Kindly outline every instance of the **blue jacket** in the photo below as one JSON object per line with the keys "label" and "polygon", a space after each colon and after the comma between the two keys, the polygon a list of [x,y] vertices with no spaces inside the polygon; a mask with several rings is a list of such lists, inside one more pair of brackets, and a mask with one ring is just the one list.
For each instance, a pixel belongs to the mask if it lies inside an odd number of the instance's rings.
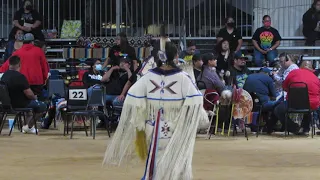
{"label": "blue jacket", "polygon": [[269,96],[270,97],[276,97],[276,92],[273,80],[271,77],[265,74],[261,73],[256,73],[248,76],[248,78],[247,78],[243,88],[245,90],[249,93],[251,93],[255,92],[259,98],[262,104],[270,100]]}

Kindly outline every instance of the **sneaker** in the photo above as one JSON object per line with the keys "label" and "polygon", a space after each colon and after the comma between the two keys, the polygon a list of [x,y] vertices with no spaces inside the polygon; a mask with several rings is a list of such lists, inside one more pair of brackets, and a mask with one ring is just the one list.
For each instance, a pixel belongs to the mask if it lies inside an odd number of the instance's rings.
{"label": "sneaker", "polygon": [[26,125],[22,127],[22,131],[25,135],[27,133],[36,134],[36,132],[39,131],[35,128],[34,127],[30,128],[29,129],[28,125]]}
{"label": "sneaker", "polygon": [[33,127],[29,129],[29,133],[36,134],[36,133],[38,130],[34,127]]}
{"label": "sneaker", "polygon": [[22,131],[24,134],[28,132],[29,130],[29,129],[28,125],[26,125],[22,127]]}
{"label": "sneaker", "polygon": [[300,128],[298,132],[297,134],[296,132],[296,135],[303,136],[309,136],[309,131],[306,131],[302,128]]}

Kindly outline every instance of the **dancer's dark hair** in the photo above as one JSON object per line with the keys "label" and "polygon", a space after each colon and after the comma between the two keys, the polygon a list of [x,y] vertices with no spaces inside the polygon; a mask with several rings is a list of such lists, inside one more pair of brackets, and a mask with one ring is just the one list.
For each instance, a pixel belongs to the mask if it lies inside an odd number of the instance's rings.
{"label": "dancer's dark hair", "polygon": [[[174,61],[178,53],[178,51],[176,45],[172,42],[166,42],[165,47],[165,52],[167,59],[165,64],[174,68],[178,68],[177,67]],[[164,63],[160,61],[162,60],[158,60],[157,65],[159,67],[161,67],[163,64]]]}

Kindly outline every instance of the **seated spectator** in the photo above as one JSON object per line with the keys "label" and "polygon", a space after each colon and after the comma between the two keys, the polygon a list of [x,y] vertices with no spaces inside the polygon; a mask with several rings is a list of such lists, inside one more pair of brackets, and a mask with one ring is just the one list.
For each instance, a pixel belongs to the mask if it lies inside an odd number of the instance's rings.
{"label": "seated spectator", "polygon": [[[132,61],[127,57],[120,59],[120,63],[119,66],[114,66],[109,69],[104,75],[101,80],[106,86],[106,93],[107,95],[106,100],[110,102],[115,106],[121,106],[123,103],[124,98],[118,98],[118,96],[124,97],[127,92],[124,88],[127,82],[130,78],[132,75],[131,67]],[[118,99],[121,99],[121,101]]]}
{"label": "seated spectator", "polygon": [[221,80],[219,76],[216,71],[217,63],[217,57],[211,53],[206,53],[208,54],[204,54],[202,58],[203,62],[203,64],[200,75],[197,77],[197,81],[201,81],[205,83],[206,87],[206,89],[211,89],[216,90],[219,94],[224,90],[225,86],[223,82]]}
{"label": "seated spectator", "polygon": [[129,79],[128,81],[130,84],[128,90],[138,79],[139,81],[139,74],[138,74],[141,68],[141,61],[137,60],[133,60],[133,71],[132,75]]}
{"label": "seated spectator", "polygon": [[231,80],[231,84],[230,82],[228,84],[236,85],[237,88],[243,88],[243,87],[248,76],[251,72],[250,71],[246,66],[246,61],[248,58],[243,55],[239,56],[240,55],[235,55],[235,57],[233,61],[233,65],[229,68],[230,74],[229,81]]}
{"label": "seated spectator", "polygon": [[250,74],[246,80],[245,84],[243,88],[245,90],[249,93],[256,93],[257,96],[262,106],[262,110],[265,111],[272,111],[276,102],[276,92],[273,80],[270,76],[271,72],[271,70],[266,67],[265,68],[261,68],[259,73]]}
{"label": "seated spectator", "polygon": [[200,54],[195,54],[192,58],[193,66],[193,70],[195,78],[196,80],[197,78],[201,72],[202,67],[203,63],[202,58]]}
{"label": "seated spectator", "polygon": [[[43,86],[46,82],[46,80],[48,77],[49,70],[49,66],[44,53],[42,49],[33,45],[34,37],[32,34],[28,33],[24,35],[24,39],[23,46],[12,54],[14,56],[19,56],[21,61],[21,71],[20,71],[27,79],[31,89],[37,95],[41,95]],[[3,73],[9,69],[9,62],[5,62],[0,68],[0,72]]]}
{"label": "seated spectator", "polygon": [[286,53],[281,53],[279,57],[279,62],[281,67],[279,71],[277,71],[273,72],[273,78],[275,81],[276,90],[277,89],[281,91],[282,92],[277,92],[278,96],[277,95],[277,99],[286,95],[287,94],[282,91],[282,84],[283,82],[291,71],[299,68],[295,63],[291,55],[289,55]]}
{"label": "seated spectator", "polygon": [[6,47],[4,57],[4,62],[11,56],[13,52],[21,48],[23,44],[23,38],[24,34],[22,30],[18,29],[17,28],[15,33],[14,31],[15,37],[15,39],[13,40],[9,40],[9,41]]}
{"label": "seated spectator", "polygon": [[196,49],[196,46],[194,42],[192,41],[188,41],[187,45],[187,49],[181,52],[179,56],[179,58],[183,59],[184,61],[189,63],[191,64],[192,59],[195,54],[200,54],[200,51]]}
{"label": "seated spectator", "polygon": [[123,31],[122,33],[119,33],[116,38],[116,45],[113,46],[110,50],[110,57],[109,61],[105,61],[103,68],[108,67],[108,65],[113,66],[119,66],[121,57],[125,54],[132,60],[133,60],[137,59],[135,49],[129,45],[129,43],[126,35]]}
{"label": "seated spectator", "polygon": [[24,33],[32,33],[36,39],[37,39],[41,41],[45,41],[44,35],[42,33],[41,21],[42,19],[41,15],[36,11],[38,10],[33,9],[33,6],[30,0],[25,0],[22,7],[16,12],[15,12],[13,24],[14,26],[11,32],[10,33],[9,38],[10,40],[14,39],[14,36],[17,29],[20,29],[24,31]]}
{"label": "seated spectator", "polygon": [[[226,72],[230,67],[232,63],[234,55],[234,53],[230,50],[229,41],[222,39],[218,44],[216,48],[216,51],[218,55],[217,62],[217,71],[219,72],[221,71]],[[241,57],[241,54],[240,55]]]}
{"label": "seated spectator", "polygon": [[141,64],[139,60],[133,60],[133,72],[131,76],[126,83],[121,93],[117,98],[117,101],[120,102],[124,102],[126,95],[131,86],[137,81],[139,80],[140,76],[139,74],[138,74],[141,68]]}
{"label": "seated spectator", "polygon": [[236,28],[236,24],[233,18],[231,17],[229,17],[225,19],[225,27],[220,30],[217,36],[217,43],[218,43],[223,40],[227,40],[230,44],[230,48],[231,52],[236,54],[241,55],[241,47],[243,43],[241,32]]}
{"label": "seated spectator", "polygon": [[[12,56],[9,60],[9,70],[4,73],[1,79],[1,81],[5,82],[7,84],[12,106],[14,108],[32,108],[33,110],[36,114],[36,120],[37,120],[41,117],[43,112],[45,112],[47,107],[45,103],[42,102],[37,100],[37,97],[30,88],[29,84],[25,76],[19,72],[21,67],[20,58],[17,56]],[[32,118],[27,118],[29,119],[26,125],[22,128],[24,133],[36,133],[37,130],[34,127],[34,122]]]}
{"label": "seated spectator", "polygon": [[83,76],[82,80],[84,83],[86,87],[91,87],[97,84],[101,84],[102,83],[101,80],[104,74],[104,72],[102,70],[101,60],[97,59],[96,59],[94,60],[93,60],[92,64],[88,72],[85,72]]}
{"label": "seated spectator", "polygon": [[[283,90],[288,91],[289,86],[291,83],[298,82],[303,82],[307,84],[308,88],[309,100],[311,109],[314,110],[318,109],[320,104],[320,83],[319,79],[315,76],[313,72],[308,69],[303,68],[301,69],[296,69],[290,72],[289,74],[283,83]],[[310,128],[310,119],[309,114],[305,114],[303,120],[301,124],[301,129],[299,132],[299,128],[298,124],[294,123],[292,120],[288,119],[288,125],[287,123],[288,131],[295,134],[308,135]],[[274,112],[277,118],[280,120],[283,125],[285,125],[285,114],[287,107],[287,101],[283,101],[285,102],[281,102],[275,109]],[[287,95],[287,99],[290,98],[298,98],[296,97],[288,97]],[[276,123],[275,121],[274,124]]]}
{"label": "seated spectator", "polygon": [[319,39],[320,35],[320,0],[315,0],[311,7],[303,16],[303,34],[306,38],[305,46],[314,46],[317,39]]}
{"label": "seated spectator", "polygon": [[263,61],[264,59],[269,62],[270,66],[273,66],[274,61],[278,54],[276,48],[280,45],[281,37],[277,29],[271,27],[271,19],[269,15],[265,15],[263,18],[263,27],[258,28],[255,32],[252,38],[252,41],[255,49],[254,50],[254,61],[256,66],[261,67],[263,66]]}
{"label": "seated spectator", "polygon": [[300,64],[299,68],[309,69],[310,71],[315,72],[314,68],[313,67],[312,61],[310,60],[302,60]]}

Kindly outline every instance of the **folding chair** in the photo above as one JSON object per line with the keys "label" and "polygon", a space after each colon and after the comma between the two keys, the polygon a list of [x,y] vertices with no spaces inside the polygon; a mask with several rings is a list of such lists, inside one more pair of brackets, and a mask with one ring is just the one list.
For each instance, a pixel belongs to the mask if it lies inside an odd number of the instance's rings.
{"label": "folding chair", "polygon": [[[105,96],[106,98],[105,87],[103,86],[93,86],[91,95],[89,95],[88,105],[87,106],[92,108],[95,107],[103,107],[103,111],[94,110],[89,110],[87,111],[92,118],[93,124],[92,128],[93,132],[93,137],[95,140],[96,126],[96,117],[98,116],[102,116],[104,119],[105,124],[108,134],[109,138],[110,136],[110,126],[108,125],[109,123],[105,115],[106,113],[106,103]],[[122,107],[121,108],[122,110]]]}
{"label": "folding chair", "polygon": [[[83,116],[90,117],[91,121],[91,125],[90,134],[94,135],[93,136],[93,139],[95,139],[96,131],[96,117],[100,115],[104,117],[105,111],[105,90],[103,86],[95,87],[93,87],[91,96],[88,96],[87,88],[83,87],[71,86],[73,87],[69,87],[68,94],[67,108],[72,112],[67,112],[72,115],[71,133],[70,138],[71,140],[73,136],[73,128],[76,116]],[[88,110],[89,107],[95,107],[98,106],[103,106],[104,108],[104,112],[103,112],[96,110]],[[107,120],[105,119],[104,118],[109,138],[110,136],[110,130],[107,125]],[[85,121],[83,118],[84,128],[85,128],[86,136],[88,136],[85,123]],[[68,128],[68,124],[64,126]]]}
{"label": "folding chair", "polygon": [[[67,102],[67,109],[66,107],[67,114],[70,114],[71,116],[71,121],[72,125],[71,130],[72,133],[71,134],[70,139],[72,139],[73,134],[73,125],[76,117],[80,115],[75,113],[78,111],[86,111],[88,102],[88,97],[87,88],[86,88],[82,86],[70,86],[68,90],[68,92],[66,96]],[[66,131],[68,135],[69,124],[69,120],[67,117],[65,121],[64,119],[64,137],[66,133]],[[88,135],[86,127],[85,120],[86,119],[83,119],[84,128],[86,135],[87,137]]]}
{"label": "folding chair", "polygon": [[53,94],[57,94],[61,96],[61,97],[65,97],[66,92],[65,91],[66,87],[65,89],[65,84],[63,79],[48,79],[48,95],[49,97],[53,95]]}
{"label": "folding chair", "polygon": [[1,81],[0,82],[0,111],[3,113],[2,116],[0,128],[0,135],[1,133],[3,128],[8,114],[14,114],[15,116],[13,124],[10,129],[9,136],[11,135],[13,128],[14,127],[16,122],[18,121],[18,127],[22,133],[22,128],[23,124],[21,116],[23,116],[25,121],[25,113],[32,112],[33,114],[33,118],[35,126],[36,131],[36,135],[38,135],[37,124],[34,114],[33,109],[31,108],[12,108],[11,101],[7,87],[6,83]]}
{"label": "folding chair", "polygon": [[208,114],[211,118],[210,119],[209,126],[207,130],[207,138],[210,139],[212,134],[211,132],[211,128],[215,127],[213,125],[212,127],[213,117],[216,117],[216,123],[218,120],[218,113],[219,109],[218,106],[219,95],[216,91],[212,90],[207,90],[205,91],[204,100],[204,107]]}
{"label": "folding chair", "polygon": [[118,122],[122,112],[122,108],[124,107],[120,106],[114,106],[113,107],[112,102],[106,102],[107,106],[107,117],[108,127],[111,133],[113,131],[111,130],[116,130]]}
{"label": "folding chair", "polygon": [[307,84],[303,82],[294,82],[289,84],[288,97],[289,97],[287,103],[287,109],[285,115],[285,137],[289,134],[287,124],[288,126],[288,115],[291,113],[296,113],[309,114],[310,121],[312,128],[312,139],[315,133],[314,120],[312,117],[312,111],[310,107],[308,88]]}
{"label": "folding chair", "polygon": [[[62,97],[65,97],[66,90],[64,80],[62,79],[48,79],[48,97],[52,97],[53,94],[57,94]],[[54,128],[56,128],[56,119],[55,117],[53,118]]]}

